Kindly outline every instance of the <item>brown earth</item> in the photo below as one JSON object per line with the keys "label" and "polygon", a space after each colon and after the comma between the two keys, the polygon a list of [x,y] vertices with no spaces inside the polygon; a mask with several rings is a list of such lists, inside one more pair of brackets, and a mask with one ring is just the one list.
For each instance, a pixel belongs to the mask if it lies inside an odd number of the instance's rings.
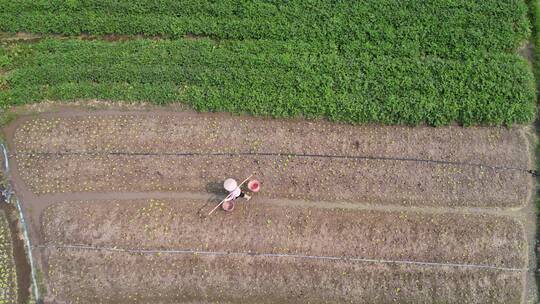
{"label": "brown earth", "polygon": [[41,155],[29,154],[12,157],[19,167],[22,180],[36,195],[63,192],[157,191],[180,191],[203,192],[221,189],[220,183],[228,177],[233,176],[240,180],[254,172],[262,182],[261,196],[272,198],[286,198],[323,201],[342,201],[425,206],[514,207],[522,206],[529,198],[529,189],[532,177],[525,172],[493,170],[489,168],[469,167],[441,164],[380,160],[359,160],[279,156],[186,156],[68,155]]}
{"label": "brown earth", "polygon": [[[338,125],[317,121],[278,121],[213,114],[107,111],[87,112],[72,110],[19,118],[4,130],[12,155],[11,177],[30,226],[36,259],[44,275],[45,303],[524,303],[535,293],[529,270],[535,261],[524,252],[533,249],[534,225],[531,201],[533,180],[524,170],[532,168],[530,134],[526,128],[416,128]],[[250,205],[239,205],[231,215],[220,212],[206,220],[198,216],[212,207],[197,200],[223,197],[221,181],[230,175],[240,179],[255,171],[264,185]],[[140,254],[92,249],[54,249],[62,243],[66,245],[85,244],[98,247],[205,250],[213,255],[177,254]],[[216,256],[218,252],[225,251],[302,254],[318,256],[374,257],[375,261],[332,260],[235,254]],[[313,154],[372,157],[377,159],[262,155],[194,155],[190,156],[168,155],[180,152]],[[454,262],[460,265],[438,265],[429,262]],[[436,161],[466,162],[462,164],[443,164]],[[141,198],[164,198],[150,203]],[[407,258],[420,263],[406,265]],[[396,259],[390,264],[378,259]],[[128,153],[149,153],[153,155],[132,155]],[[407,161],[383,158],[418,159]],[[481,265],[500,268],[476,268]]]}
{"label": "brown earth", "polygon": [[437,128],[423,127],[355,126],[329,123],[320,121],[280,120],[241,117],[221,114],[203,114],[160,112],[144,115],[137,111],[130,115],[123,112],[100,111],[91,116],[86,112],[71,111],[45,115],[34,119],[25,119],[14,133],[14,152],[130,152],[134,153],[219,152],[239,153],[244,152],[339,155],[358,156],[392,157],[460,162],[498,166],[529,168],[528,142],[525,128],[515,127],[510,129],[477,127],[470,128],[452,127]]}
{"label": "brown earth", "polygon": [[[7,132],[14,136],[10,143],[16,152],[15,160],[20,164],[22,178],[32,191],[38,195],[50,193],[108,191],[206,191],[228,176],[244,177],[255,171],[265,185],[262,195],[271,198],[287,198],[313,200],[362,202],[409,205],[442,206],[483,206],[518,207],[528,202],[532,180],[531,175],[521,170],[509,170],[490,166],[526,169],[530,166],[527,132],[524,128],[418,128],[339,125],[325,122],[287,121],[240,117],[228,115],[159,112],[145,115],[114,111],[100,111],[91,116],[87,112],[69,111],[32,118],[28,117],[20,119]],[[353,159],[295,156],[257,155],[245,156],[184,156],[159,154],[161,153],[289,153],[359,157],[418,159],[422,161],[410,161],[383,159]],[[459,162],[483,166],[431,163],[424,160]],[[156,153],[148,156],[112,155],[107,153]],[[97,155],[71,155],[75,153],[97,153]],[[69,153],[63,156],[43,153]]]}
{"label": "brown earth", "polygon": [[79,244],[108,247],[148,249],[169,249],[269,253],[282,253],[320,256],[357,257],[372,259],[401,260],[446,263],[464,263],[519,268],[526,267],[527,255],[522,225],[513,218],[451,214],[433,215],[408,212],[382,212],[283,207],[261,202],[255,198],[249,202],[239,200],[233,213],[220,212],[209,218],[202,217],[213,207],[201,202],[169,200],[81,202],[59,203],[48,208],[42,215],[42,230],[44,243],[61,244]]}
{"label": "brown earth", "polygon": [[447,267],[428,267],[346,262],[280,258],[161,254],[155,255],[48,249],[49,267],[48,279],[51,285],[51,295],[58,301],[81,303],[227,303],[384,303],[454,303],[458,304],[477,303],[493,303],[516,304],[521,302],[522,273],[504,271],[459,269]]}

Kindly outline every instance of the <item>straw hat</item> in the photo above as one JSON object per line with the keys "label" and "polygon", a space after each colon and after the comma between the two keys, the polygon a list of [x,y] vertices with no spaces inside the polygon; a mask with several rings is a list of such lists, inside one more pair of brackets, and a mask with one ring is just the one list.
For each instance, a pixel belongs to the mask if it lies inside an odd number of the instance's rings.
{"label": "straw hat", "polygon": [[230,192],[236,189],[237,187],[237,183],[234,179],[230,178],[229,178],[224,181],[224,186],[225,190],[229,191]]}

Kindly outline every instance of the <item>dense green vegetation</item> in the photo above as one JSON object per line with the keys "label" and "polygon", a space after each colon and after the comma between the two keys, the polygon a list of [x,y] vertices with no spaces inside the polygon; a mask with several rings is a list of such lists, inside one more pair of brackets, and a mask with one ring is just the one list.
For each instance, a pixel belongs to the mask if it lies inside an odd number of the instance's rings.
{"label": "dense green vegetation", "polygon": [[325,116],[335,120],[355,122],[418,123],[425,121],[437,125],[459,121],[466,124],[528,122],[533,116],[533,84],[525,62],[514,56],[505,54],[487,55],[468,61],[446,60],[435,58],[422,58],[374,56],[368,53],[346,56],[334,50],[317,51],[306,44],[261,41],[216,43],[209,40],[185,41],[162,41],[140,40],[117,42],[70,40],[45,40],[36,44],[13,45],[5,49],[10,62],[7,66],[12,71],[5,77],[10,90],[0,92],[0,96],[10,104],[35,101],[45,98],[55,99],[99,98],[121,100],[150,100],[161,104],[179,100],[184,101],[203,111],[227,111],[286,117],[303,115],[310,117]]}
{"label": "dense green vegetation", "polygon": [[[70,100],[92,98],[133,101],[148,101],[160,104],[182,101],[201,111],[225,111],[282,117],[325,117],[333,120],[359,123],[376,122],[390,124],[494,124],[529,123],[534,117],[534,82],[529,66],[516,52],[530,33],[526,2],[519,0],[452,0],[408,1],[388,0],[351,1],[327,0],[294,1],[276,0],[241,1],[115,0],[28,0],[12,1],[0,0],[0,30],[69,35],[89,34],[98,35],[108,34],[162,36],[170,39],[161,40],[141,39],[126,41],[114,41],[49,38],[35,44],[7,43],[0,52],[0,68],[6,72],[0,78],[0,107],[49,99]],[[182,38],[190,34],[208,36],[202,39]]]}
{"label": "dense green vegetation", "polygon": [[17,304],[16,281],[15,267],[13,261],[13,256],[11,238],[7,220],[4,214],[0,211],[0,304]]}
{"label": "dense green vegetation", "polygon": [[130,34],[159,35],[176,38],[191,34],[227,39],[300,40],[326,47],[328,43],[350,47],[390,50],[387,55],[404,52],[419,55],[428,55],[460,57],[482,50],[495,51],[512,51],[526,38],[528,33],[527,6],[523,0],[432,0],[428,1],[408,0],[380,0],[358,1],[320,0],[297,1],[281,0],[228,0],[218,1],[140,0],[136,1],[124,0],[20,0],[16,1],[0,0],[0,30],[9,32],[22,31],[74,35],[85,33],[100,35],[105,34]]}

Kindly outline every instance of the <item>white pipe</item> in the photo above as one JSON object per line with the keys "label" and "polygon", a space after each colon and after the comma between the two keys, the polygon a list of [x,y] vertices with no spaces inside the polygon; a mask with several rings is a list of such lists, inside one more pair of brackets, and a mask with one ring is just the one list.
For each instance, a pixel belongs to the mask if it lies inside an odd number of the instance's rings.
{"label": "white pipe", "polygon": [[355,257],[323,256],[288,254],[260,253],[244,252],[214,251],[183,250],[175,249],[164,250],[154,249],[125,249],[114,247],[102,247],[82,245],[39,245],[34,247],[39,248],[73,249],[86,250],[95,250],[130,253],[149,254],[168,254],[194,254],[220,256],[246,256],[263,257],[286,258],[295,258],[321,260],[334,260],[386,264],[404,264],[420,266],[454,267],[461,268],[486,269],[517,272],[528,271],[528,268],[515,268],[476,264],[447,263],[441,262],[430,262],[403,260],[396,260],[374,259]]}

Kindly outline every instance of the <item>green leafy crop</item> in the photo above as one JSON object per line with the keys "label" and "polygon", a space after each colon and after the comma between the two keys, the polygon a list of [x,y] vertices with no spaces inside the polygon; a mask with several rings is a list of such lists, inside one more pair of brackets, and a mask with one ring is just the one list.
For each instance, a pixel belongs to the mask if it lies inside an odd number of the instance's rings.
{"label": "green leafy crop", "polygon": [[398,53],[462,58],[478,51],[514,51],[528,34],[527,6],[523,0],[431,0],[427,1],[409,0],[373,0],[365,1],[319,0],[296,1],[282,0],[225,0],[221,1],[203,0],[140,0],[136,1],[124,0],[20,0],[16,1],[0,0],[0,31],[13,32],[53,33],[69,35],[88,34],[98,35],[109,34],[164,36],[170,38],[180,38],[188,34],[208,36],[220,39],[230,39],[301,40],[325,47],[328,42],[349,49],[384,49],[386,56]]}
{"label": "green leafy crop", "polygon": [[[411,124],[447,125],[455,122],[466,125],[481,124],[494,125],[532,122],[535,115],[535,88],[530,66],[515,52],[530,34],[526,2],[519,0],[435,0],[425,1],[379,0],[357,1],[324,0],[292,1],[281,0],[233,1],[142,0],[138,1],[116,0],[34,0],[0,1],[0,30],[71,35],[87,34],[98,35],[110,34],[127,35],[128,41],[83,40],[76,37],[67,38],[51,37],[36,43],[10,43],[0,53],[0,107],[45,100],[102,99],[159,103],[184,102],[201,111],[224,111],[276,117],[323,117],[331,120],[355,123]],[[152,37],[132,39],[134,34],[161,37],[158,41]]]}

